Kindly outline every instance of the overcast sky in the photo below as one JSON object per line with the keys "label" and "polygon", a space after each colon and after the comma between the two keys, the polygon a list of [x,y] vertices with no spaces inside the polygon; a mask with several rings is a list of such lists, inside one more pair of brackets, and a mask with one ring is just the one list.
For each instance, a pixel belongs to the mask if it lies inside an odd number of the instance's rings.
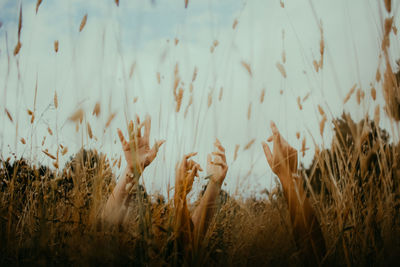
{"label": "overcast sky", "polygon": [[[323,139],[319,132],[320,115],[316,106],[321,105],[328,115],[328,120],[338,116],[345,110],[358,120],[367,112],[372,115],[376,104],[384,105],[379,85],[375,81],[375,74],[378,66],[382,33],[382,19],[387,16],[380,1],[352,0],[329,1],[285,0],[283,8],[279,0],[255,0],[189,1],[188,9],[184,9],[184,1],[120,1],[119,7],[111,0],[71,1],[43,1],[36,15],[36,1],[0,0],[0,106],[0,136],[2,157],[7,158],[12,151],[35,162],[52,163],[42,150],[56,154],[58,143],[68,147],[70,153],[60,158],[60,165],[82,146],[101,150],[111,158],[119,158],[122,153],[116,133],[117,126],[126,132],[126,120],[138,115],[150,114],[152,118],[151,140],[167,139],[158,157],[144,174],[144,181],[149,190],[165,192],[169,182],[173,187],[175,163],[187,152],[200,152],[195,159],[205,168],[206,155],[212,151],[216,136],[226,148],[229,168],[225,189],[240,193],[259,192],[273,183],[273,176],[266,162],[260,143],[270,135],[269,121],[273,119],[292,145],[299,149],[305,135],[309,149],[302,161],[308,165],[314,154],[314,140],[320,146],[329,147],[331,138],[331,125],[327,124]],[[67,119],[79,108],[85,109],[84,121],[90,123],[97,140],[89,139],[85,125],[76,132],[75,125]],[[180,79],[179,88],[183,88],[182,106],[177,114],[173,92],[174,72],[177,65]],[[342,101],[354,83],[365,92],[366,97],[361,105],[357,105],[354,95],[345,105]],[[17,41],[19,8],[22,2],[22,16],[21,49],[17,56],[12,55]],[[322,70],[315,71],[313,61],[320,61],[320,41],[322,37],[325,45]],[[392,59],[398,58],[399,44],[396,36],[392,36]],[[92,115],[95,102],[100,102],[102,110],[99,119]],[[372,101],[370,94],[371,85],[378,89],[377,102]],[[35,110],[35,120],[32,125],[26,109]],[[116,113],[116,117],[105,130],[105,124],[111,113]],[[302,110],[298,108],[297,99],[308,95],[308,99],[302,103]],[[88,14],[86,26],[78,32],[84,14]],[[55,109],[53,101],[55,91],[58,95],[59,107]],[[234,155],[235,145],[241,145],[235,162]],[[394,1],[393,14],[398,14],[398,2]],[[278,63],[286,70],[286,79],[279,70]],[[59,52],[54,51],[54,40],[59,41]],[[8,119],[5,108],[12,114],[13,122]],[[266,95],[262,104],[259,98],[264,90]],[[193,72],[197,68],[197,78],[192,82]],[[254,143],[245,151],[245,146],[254,139]],[[36,81],[37,85],[36,107],[34,103]],[[53,130],[53,135],[48,134],[48,126]],[[296,139],[296,131],[301,134],[300,140]],[[27,141],[25,145],[20,142],[21,137]],[[381,125],[390,125],[384,119]],[[47,139],[42,147],[43,136]],[[192,97],[193,103],[187,108]],[[201,179],[195,183],[205,183]]]}

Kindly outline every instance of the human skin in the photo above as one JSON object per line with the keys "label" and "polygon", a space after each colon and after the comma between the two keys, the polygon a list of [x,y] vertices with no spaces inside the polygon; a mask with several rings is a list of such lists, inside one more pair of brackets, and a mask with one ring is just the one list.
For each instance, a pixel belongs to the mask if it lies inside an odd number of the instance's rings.
{"label": "human skin", "polygon": [[[128,142],[125,138],[121,130],[118,128],[118,135],[121,142],[127,166],[122,176],[119,180],[108,200],[105,206],[103,214],[103,218],[107,221],[113,224],[121,222],[127,212],[127,201],[130,189],[134,186],[138,186],[138,181],[144,170],[156,158],[159,147],[166,141],[163,140],[155,142],[154,146],[150,149],[149,140],[151,124],[151,120],[149,116],[146,116],[145,120],[141,123],[139,117],[136,115],[136,123],[130,121],[128,128]],[[143,137],[142,134],[142,128],[144,128]]]}
{"label": "human skin", "polygon": [[273,152],[267,143],[263,142],[262,144],[266,158],[273,172],[277,175],[280,180],[286,200],[288,204],[293,231],[294,238],[298,247],[302,251],[304,263],[308,265],[320,265],[326,252],[325,243],[319,223],[314,210],[303,188],[301,179],[297,177],[298,151],[290,146],[287,142],[281,135],[276,127],[275,123],[271,122],[271,128],[273,135],[267,139],[268,142],[273,142]]}
{"label": "human skin", "polygon": [[217,138],[214,145],[216,150],[207,156],[207,173],[210,178],[207,188],[199,203],[191,217],[189,212],[186,198],[192,187],[194,179],[198,175],[198,171],[202,171],[200,165],[194,161],[189,159],[198,153],[191,153],[184,156],[176,171],[175,192],[174,200],[175,206],[175,228],[180,239],[186,246],[186,250],[196,249],[200,244],[201,239],[207,231],[210,222],[215,213],[216,204],[216,200],[220,192],[222,184],[226,176],[228,168],[226,163],[225,150]]}
{"label": "human skin", "polygon": [[209,182],[202,198],[201,199],[199,204],[196,208],[192,216],[192,220],[194,225],[194,232],[195,244],[198,245],[206,233],[209,226],[210,222],[214,215],[216,210],[216,200],[220,193],[221,187],[226,176],[228,169],[226,161],[225,150],[217,138],[214,144],[216,150],[207,156],[207,174],[210,178]]}

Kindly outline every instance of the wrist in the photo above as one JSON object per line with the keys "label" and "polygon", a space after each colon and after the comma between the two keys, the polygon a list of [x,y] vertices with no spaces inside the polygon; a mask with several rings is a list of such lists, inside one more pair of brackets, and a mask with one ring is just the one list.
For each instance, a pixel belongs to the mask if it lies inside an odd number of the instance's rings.
{"label": "wrist", "polygon": [[219,189],[222,185],[223,181],[223,179],[218,179],[211,177],[210,182],[209,180],[209,185],[218,187]]}
{"label": "wrist", "polygon": [[135,182],[139,179],[140,175],[137,172],[133,171],[129,168],[128,167],[125,173],[124,180],[126,184],[130,183],[132,184],[137,183]]}

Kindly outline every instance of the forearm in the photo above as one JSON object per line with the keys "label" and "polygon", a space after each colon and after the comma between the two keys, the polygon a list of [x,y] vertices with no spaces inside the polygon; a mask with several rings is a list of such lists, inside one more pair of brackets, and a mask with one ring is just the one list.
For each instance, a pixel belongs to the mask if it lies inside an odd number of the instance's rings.
{"label": "forearm", "polygon": [[110,222],[115,223],[119,222],[126,212],[127,208],[125,205],[125,201],[129,194],[129,189],[137,183],[138,178],[134,177],[129,177],[130,171],[126,168],[122,176],[115,187],[112,193],[109,197],[106,204],[103,215],[103,218]]}
{"label": "forearm", "polygon": [[318,262],[321,260],[325,253],[325,244],[321,229],[313,208],[302,186],[301,181],[293,177],[291,173],[280,177],[285,197],[288,203],[291,220],[293,226],[294,236],[298,245],[305,248],[309,256],[315,256]]}
{"label": "forearm", "polygon": [[193,214],[192,219],[194,226],[195,235],[200,238],[207,230],[210,222],[215,213],[216,207],[216,200],[220,192],[221,185],[216,183],[212,179],[208,184],[205,192],[201,199],[199,204],[196,208]]}
{"label": "forearm", "polygon": [[174,230],[177,236],[179,241],[183,244],[192,244],[193,236],[192,232],[193,226],[190,216],[187,204],[186,195],[182,192],[176,191],[174,198],[175,212],[174,221],[175,219],[174,226]]}

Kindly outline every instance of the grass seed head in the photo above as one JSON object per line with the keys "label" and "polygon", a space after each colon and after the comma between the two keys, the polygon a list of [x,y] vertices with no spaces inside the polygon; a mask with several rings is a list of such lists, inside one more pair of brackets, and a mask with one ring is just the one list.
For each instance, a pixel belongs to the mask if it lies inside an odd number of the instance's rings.
{"label": "grass seed head", "polygon": [[19,52],[22,46],[21,42],[19,40],[16,46],[15,46],[13,54],[14,54],[14,56],[18,55]]}
{"label": "grass seed head", "polygon": [[108,128],[115,117],[116,115],[115,111],[114,113],[110,114],[110,115],[106,123],[105,128]]}
{"label": "grass seed head", "polygon": [[157,83],[160,84],[161,83],[161,79],[160,72],[157,72],[156,75],[157,79]]}
{"label": "grass seed head", "polygon": [[181,107],[183,96],[184,90],[181,88],[180,87],[177,95],[176,98],[176,112],[179,112]]}
{"label": "grass seed head", "polygon": [[66,147],[65,146],[62,150],[61,154],[62,154],[63,157],[68,151],[68,148]]}
{"label": "grass seed head", "polygon": [[70,121],[79,122],[77,121],[82,122],[84,114],[84,112],[82,108],[80,108],[76,110],[69,118]]}
{"label": "grass seed head", "polygon": [[10,113],[7,108],[5,108],[5,112],[10,121],[13,122],[13,119]]}
{"label": "grass seed head", "polygon": [[58,100],[57,93],[55,90],[54,96],[54,100],[53,98],[54,105],[57,110],[58,106]]}
{"label": "grass seed head", "polygon": [[193,73],[192,78],[192,82],[194,82],[196,80],[198,71],[197,67],[195,67]]}
{"label": "grass seed head", "polygon": [[56,160],[56,157],[48,152],[47,149],[46,150],[42,150],[43,153],[49,157],[54,160]]}
{"label": "grass seed head", "polygon": [[321,116],[324,116],[325,114],[324,110],[323,109],[319,104],[318,106],[318,110]]}
{"label": "grass seed head", "polygon": [[243,149],[244,151],[249,149],[254,143],[255,142],[255,138],[254,138],[248,142],[244,147]]}
{"label": "grass seed head", "polygon": [[380,82],[381,78],[381,75],[379,67],[376,72],[376,77],[375,78],[377,82]]}
{"label": "grass seed head", "polygon": [[297,99],[297,103],[300,110],[304,109],[303,108],[302,104],[301,103],[301,99],[298,95]]}
{"label": "grass seed head", "polygon": [[284,78],[288,78],[287,77],[286,71],[283,65],[279,62],[277,62],[276,65],[277,68],[281,74]]}
{"label": "grass seed head", "polygon": [[378,126],[380,122],[380,107],[378,104],[375,108],[374,115],[374,121],[375,125],[377,125]]}
{"label": "grass seed head", "polygon": [[38,12],[40,4],[41,6],[42,0],[38,0],[36,6],[36,15]]}
{"label": "grass seed head", "polygon": [[344,100],[344,104],[346,104],[351,97],[354,92],[356,88],[357,84],[354,84],[352,88],[350,90],[346,96]]}
{"label": "grass seed head", "polygon": [[223,87],[222,86],[220,87],[219,98],[218,96],[219,101],[221,101],[223,96]]}
{"label": "grass seed head", "polygon": [[390,13],[391,11],[391,0],[384,0],[385,7],[387,12]]}
{"label": "grass seed head", "polygon": [[238,21],[239,20],[235,19],[232,25],[232,29],[235,29],[238,23]]}
{"label": "grass seed head", "polygon": [[241,61],[241,65],[245,68],[250,76],[251,78],[252,76],[252,72],[251,67],[247,62],[243,61]]}
{"label": "grass seed head", "polygon": [[325,122],[326,124],[327,119],[326,115],[324,115],[321,121],[319,127],[320,125],[320,134],[322,137],[324,132],[325,126]]}
{"label": "grass seed head", "polygon": [[208,100],[207,104],[208,108],[212,105],[212,93],[214,92],[210,91],[208,95]]}
{"label": "grass seed head", "polygon": [[240,146],[241,145],[237,144],[235,146],[234,157],[234,161],[237,159],[238,153]]}
{"label": "grass seed head", "polygon": [[92,115],[95,115],[97,118],[100,114],[101,110],[100,104],[98,101],[95,105],[94,109],[93,110]]}
{"label": "grass seed head", "polygon": [[57,54],[58,53],[59,47],[59,42],[57,39],[54,43],[54,50]]}
{"label": "grass seed head", "polygon": [[301,147],[302,157],[306,156],[305,155],[305,151],[307,150],[306,147],[306,139],[307,138],[303,137],[302,142],[302,149]]}
{"label": "grass seed head", "polygon": [[319,65],[317,61],[315,60],[313,60],[313,65],[316,72],[319,72]]}
{"label": "grass seed head", "polygon": [[91,127],[89,122],[87,122],[87,129],[89,137],[91,140],[93,137],[93,135]]}
{"label": "grass seed head", "polygon": [[86,24],[88,15],[86,14],[85,14],[81,21],[80,27],[79,28],[79,32],[81,32],[84,28]]}
{"label": "grass seed head", "polygon": [[374,101],[376,100],[376,90],[373,86],[371,89],[371,96]]}
{"label": "grass seed head", "polygon": [[249,103],[247,115],[247,119],[250,120],[251,116],[252,108],[252,103]]}
{"label": "grass seed head", "polygon": [[265,94],[265,88],[263,88],[261,92],[260,99],[260,103],[263,103],[264,102]]}

